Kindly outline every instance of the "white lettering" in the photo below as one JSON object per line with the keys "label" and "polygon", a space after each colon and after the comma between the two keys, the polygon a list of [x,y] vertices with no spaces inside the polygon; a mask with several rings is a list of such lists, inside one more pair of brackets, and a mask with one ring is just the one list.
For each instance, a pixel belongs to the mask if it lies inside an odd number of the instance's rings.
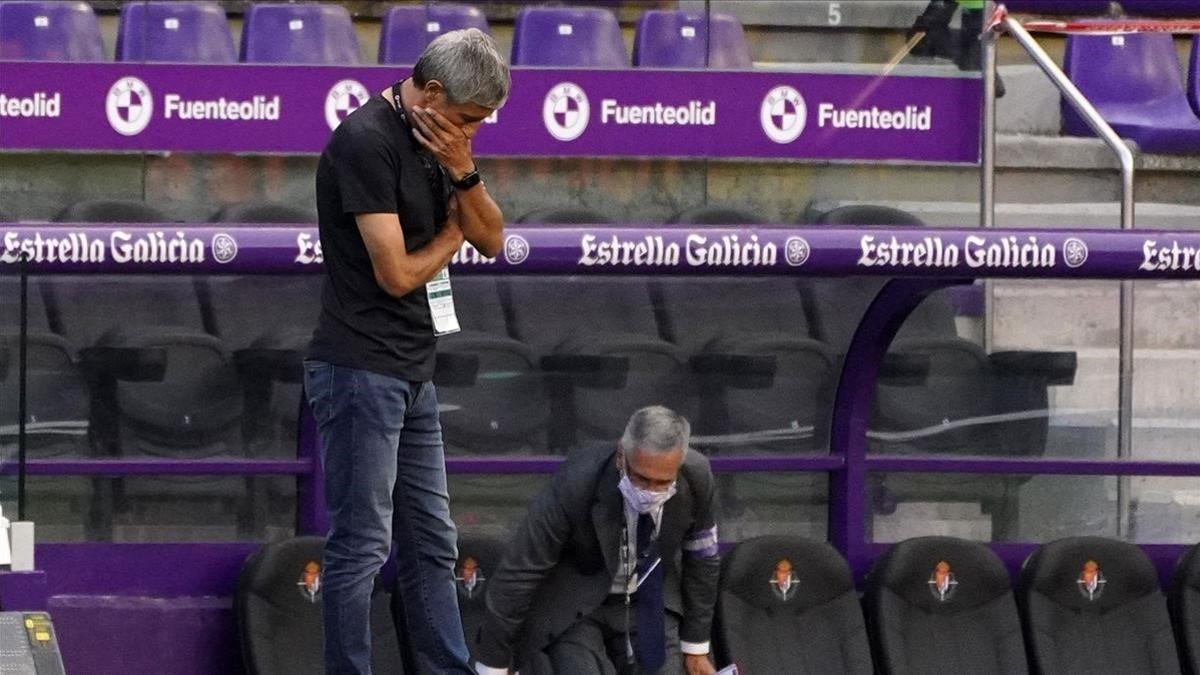
{"label": "white lettering", "polygon": [[671,106],[658,102],[651,105],[622,105],[615,99],[601,99],[601,124],[668,126],[712,126],[716,124],[716,101],[705,102],[698,100],[693,100],[682,106]]}
{"label": "white lettering", "polygon": [[1177,241],[1173,240],[1170,246],[1158,246],[1157,240],[1145,240],[1143,247],[1143,261],[1139,267],[1140,270],[1149,271],[1179,271],[1200,272],[1200,247],[1181,247]]}
{"label": "white lettering", "polygon": [[818,105],[818,127],[831,126],[835,128],[885,130],[889,129],[904,130],[929,131],[932,127],[932,106],[907,105],[903,110],[884,110],[874,106],[870,108],[860,109],[839,109],[831,103],[823,102]]}
{"label": "white lettering", "polygon": [[294,261],[299,264],[319,264],[323,263],[323,253],[319,239],[314,240],[312,236],[306,233],[299,233],[297,239],[298,253]]}
{"label": "white lettering", "polygon": [[0,93],[0,117],[41,118],[56,118],[61,116],[61,93],[35,92],[31,97],[11,97]]}
{"label": "white lettering", "polygon": [[169,119],[176,118],[184,120],[224,120],[279,121],[281,105],[279,95],[268,98],[264,95],[255,95],[249,100],[228,100],[223,97],[215,100],[185,100],[177,93],[167,93],[164,97],[164,118]]}

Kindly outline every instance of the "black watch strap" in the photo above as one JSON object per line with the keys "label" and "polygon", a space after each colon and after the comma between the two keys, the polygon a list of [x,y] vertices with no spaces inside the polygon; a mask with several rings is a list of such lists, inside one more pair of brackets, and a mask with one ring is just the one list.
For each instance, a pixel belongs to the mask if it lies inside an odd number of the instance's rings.
{"label": "black watch strap", "polygon": [[481,178],[477,169],[474,169],[457,181],[451,181],[452,186],[457,190],[462,191],[472,188],[481,182]]}

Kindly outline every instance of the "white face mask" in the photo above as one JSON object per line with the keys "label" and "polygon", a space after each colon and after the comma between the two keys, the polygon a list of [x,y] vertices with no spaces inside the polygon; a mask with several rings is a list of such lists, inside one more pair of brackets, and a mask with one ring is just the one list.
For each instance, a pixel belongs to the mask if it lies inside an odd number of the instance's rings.
{"label": "white face mask", "polygon": [[662,491],[653,491],[634,486],[624,468],[624,462],[622,462],[622,475],[618,487],[627,505],[638,513],[642,514],[649,513],[662,506],[677,493],[677,489],[674,480],[667,489]]}

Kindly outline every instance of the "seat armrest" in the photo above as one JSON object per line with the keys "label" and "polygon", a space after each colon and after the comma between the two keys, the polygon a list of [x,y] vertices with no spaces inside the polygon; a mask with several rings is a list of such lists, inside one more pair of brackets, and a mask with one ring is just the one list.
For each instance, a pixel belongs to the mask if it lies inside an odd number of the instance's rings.
{"label": "seat armrest", "polygon": [[917,386],[922,385],[928,380],[931,364],[931,360],[928,354],[908,352],[890,352],[885,354],[881,362],[879,373],[881,384],[897,386]]}
{"label": "seat armrest", "polygon": [[995,371],[1002,374],[1031,377],[1043,380],[1050,386],[1068,386],[1074,384],[1075,375],[1077,368],[1077,354],[1072,352],[1029,351],[1002,351],[989,354],[989,362]]}
{"label": "seat armrest", "polygon": [[238,372],[242,377],[262,381],[276,381],[288,383],[299,383],[303,376],[303,351],[296,349],[286,349],[259,347],[250,347],[234,351],[233,362]]}
{"label": "seat armrest", "polygon": [[85,348],[80,351],[80,359],[86,371],[94,377],[105,377],[128,382],[157,382],[163,379],[167,364],[167,353],[165,348],[157,347],[137,347],[96,346]]}
{"label": "seat armrest", "polygon": [[772,354],[742,354],[718,352],[708,352],[691,356],[688,361],[692,371],[698,374],[714,378],[723,386],[738,389],[766,389],[773,385],[777,367],[777,358]]}
{"label": "seat armrest", "polygon": [[436,355],[436,364],[433,378],[435,385],[439,387],[446,386],[471,386],[476,382],[480,365],[480,359],[477,354],[458,352],[439,351]]}
{"label": "seat armrest", "polygon": [[542,357],[539,364],[545,373],[569,376],[575,385],[583,387],[601,389],[619,389],[626,385],[629,367],[629,358],[625,356],[586,354],[555,354]]}

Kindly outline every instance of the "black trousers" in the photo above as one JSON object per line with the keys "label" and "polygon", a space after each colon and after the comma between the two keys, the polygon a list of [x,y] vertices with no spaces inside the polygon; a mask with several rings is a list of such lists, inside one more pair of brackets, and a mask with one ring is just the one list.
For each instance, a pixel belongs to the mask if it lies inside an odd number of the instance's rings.
{"label": "black trousers", "polygon": [[[647,675],[629,657],[625,631],[626,611],[623,595],[611,595],[599,608],[579,621],[564,633],[552,644],[535,657],[534,662],[521,669],[522,675]],[[666,641],[667,657],[664,666],[655,675],[679,675],[684,672],[679,637],[679,617],[667,610],[666,617]],[[628,614],[632,619],[634,615],[632,606]]]}

